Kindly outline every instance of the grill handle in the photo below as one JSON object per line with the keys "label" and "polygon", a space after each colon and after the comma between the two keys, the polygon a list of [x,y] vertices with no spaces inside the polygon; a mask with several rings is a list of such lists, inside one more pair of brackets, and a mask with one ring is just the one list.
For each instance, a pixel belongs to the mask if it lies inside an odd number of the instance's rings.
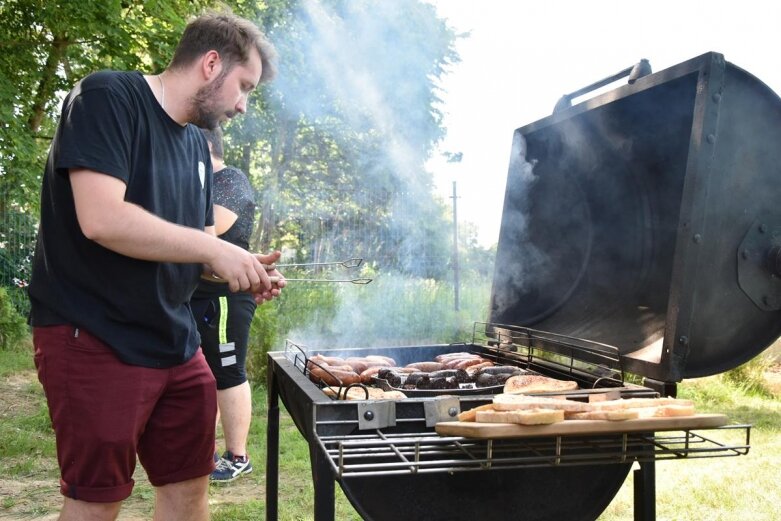
{"label": "grill handle", "polygon": [[613,75],[586,86],[571,93],[563,95],[556,104],[553,111],[554,114],[571,107],[573,99],[598,89],[623,78],[628,76],[628,84],[634,84],[637,79],[652,73],[651,65],[647,59],[641,59],[637,64],[626,68]]}

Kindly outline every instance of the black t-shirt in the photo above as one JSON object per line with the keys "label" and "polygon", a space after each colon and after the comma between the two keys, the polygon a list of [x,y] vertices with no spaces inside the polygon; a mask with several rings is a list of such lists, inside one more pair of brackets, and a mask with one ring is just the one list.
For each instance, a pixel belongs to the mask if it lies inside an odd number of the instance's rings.
{"label": "black t-shirt", "polygon": [[211,192],[211,163],[206,141],[199,129],[192,125],[181,126],[167,115],[157,101],[141,73],[104,71],[91,75],[80,81],[64,100],[59,125],[51,146],[43,180],[40,224],[30,288],[32,326],[67,324],[85,328],[109,344],[125,363],[150,367],[170,367],[188,361],[197,350],[200,341],[188,302],[197,285],[202,268],[199,264],[163,263],[134,259],[106,249],[83,235],[77,221],[68,169],[82,167],[118,178],[127,185],[125,199],[168,221],[197,229],[213,224]]}
{"label": "black t-shirt", "polygon": [[[222,206],[236,214],[237,218],[231,227],[218,237],[244,249],[249,249],[249,241],[254,227],[255,199],[255,193],[247,177],[241,170],[234,167],[228,166],[214,173],[213,184],[213,196],[214,204]],[[198,287],[193,296],[193,301],[208,300],[222,296],[226,296],[230,293],[227,284],[201,280]],[[203,304],[193,305],[193,309],[197,320]]]}
{"label": "black t-shirt", "polygon": [[245,249],[249,249],[249,242],[253,229],[255,208],[256,208],[254,192],[250,183],[245,174],[240,169],[228,166],[214,173],[213,184],[213,194],[214,204],[222,206],[236,214],[237,218],[233,225],[220,236],[220,238]]}

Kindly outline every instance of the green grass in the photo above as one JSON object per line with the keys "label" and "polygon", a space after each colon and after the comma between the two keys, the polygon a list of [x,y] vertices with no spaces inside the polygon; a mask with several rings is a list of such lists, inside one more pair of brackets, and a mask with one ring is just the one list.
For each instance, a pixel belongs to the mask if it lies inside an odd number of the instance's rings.
{"label": "green grass", "polygon": [[[656,463],[657,519],[678,521],[745,520],[768,521],[778,519],[778,506],[781,500],[781,401],[766,389],[736,383],[735,378],[723,375],[684,382],[679,386],[680,396],[693,399],[701,412],[726,413],[733,423],[752,423],[751,450],[747,456],[676,461],[660,461]],[[14,483],[13,493],[4,493],[0,505],[0,518],[35,519],[57,512],[60,500],[57,488],[58,473],[53,438],[42,392],[32,371],[31,352],[25,348],[18,352],[0,351],[0,385],[4,398],[0,412],[0,456],[3,472],[0,482]],[[210,493],[212,519],[216,521],[256,520],[265,518],[266,395],[264,387],[253,388],[254,407],[249,449],[256,471],[231,485],[212,487]],[[280,433],[279,512],[282,521],[308,521],[313,519],[314,494],[307,444],[287,414],[282,412]],[[119,521],[150,518],[155,493],[138,467],[134,492],[123,508]],[[599,521],[622,521],[633,519],[632,474]],[[336,485],[336,520],[351,521],[361,519]],[[717,439],[741,444],[743,438],[722,432]]]}

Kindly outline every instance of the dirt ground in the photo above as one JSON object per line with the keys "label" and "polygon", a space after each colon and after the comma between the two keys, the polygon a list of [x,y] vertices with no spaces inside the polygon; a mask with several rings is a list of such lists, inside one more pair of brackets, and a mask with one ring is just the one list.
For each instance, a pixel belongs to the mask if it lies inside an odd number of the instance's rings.
{"label": "dirt ground", "polygon": [[[55,521],[63,498],[58,492],[57,465],[53,458],[37,463],[29,476],[14,476],[10,478],[6,472],[0,472],[0,519]],[[36,400],[31,399],[31,390],[39,386],[34,372],[30,371],[0,379],[0,394],[3,398],[0,407],[0,422],[11,416],[29,416],[37,410]],[[262,498],[264,494],[264,470],[262,464],[256,464],[254,472],[229,484],[211,486],[209,502],[214,506],[227,503],[237,504]],[[133,494],[124,504],[119,516],[119,521],[148,521],[151,517],[154,493],[140,465],[136,470],[134,478],[136,482]],[[18,462],[2,460],[0,465],[3,469],[11,466]],[[262,455],[258,459],[259,463],[264,460]]]}

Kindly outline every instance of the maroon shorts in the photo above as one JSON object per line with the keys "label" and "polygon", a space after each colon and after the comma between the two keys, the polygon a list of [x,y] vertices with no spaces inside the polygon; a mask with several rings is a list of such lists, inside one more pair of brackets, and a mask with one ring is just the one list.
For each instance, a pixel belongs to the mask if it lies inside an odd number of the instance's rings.
{"label": "maroon shorts", "polygon": [[215,380],[200,350],[188,363],[166,369],[154,369],[125,364],[118,359],[107,345],[86,331],[69,326],[34,327],[35,364],[47,398],[51,420],[56,434],[57,453],[61,474],[61,493],[69,498],[92,502],[117,502],[129,497],[134,483],[132,477],[136,464],[136,455],[147,472],[150,481],[155,487],[208,475],[214,468],[216,397]]}

